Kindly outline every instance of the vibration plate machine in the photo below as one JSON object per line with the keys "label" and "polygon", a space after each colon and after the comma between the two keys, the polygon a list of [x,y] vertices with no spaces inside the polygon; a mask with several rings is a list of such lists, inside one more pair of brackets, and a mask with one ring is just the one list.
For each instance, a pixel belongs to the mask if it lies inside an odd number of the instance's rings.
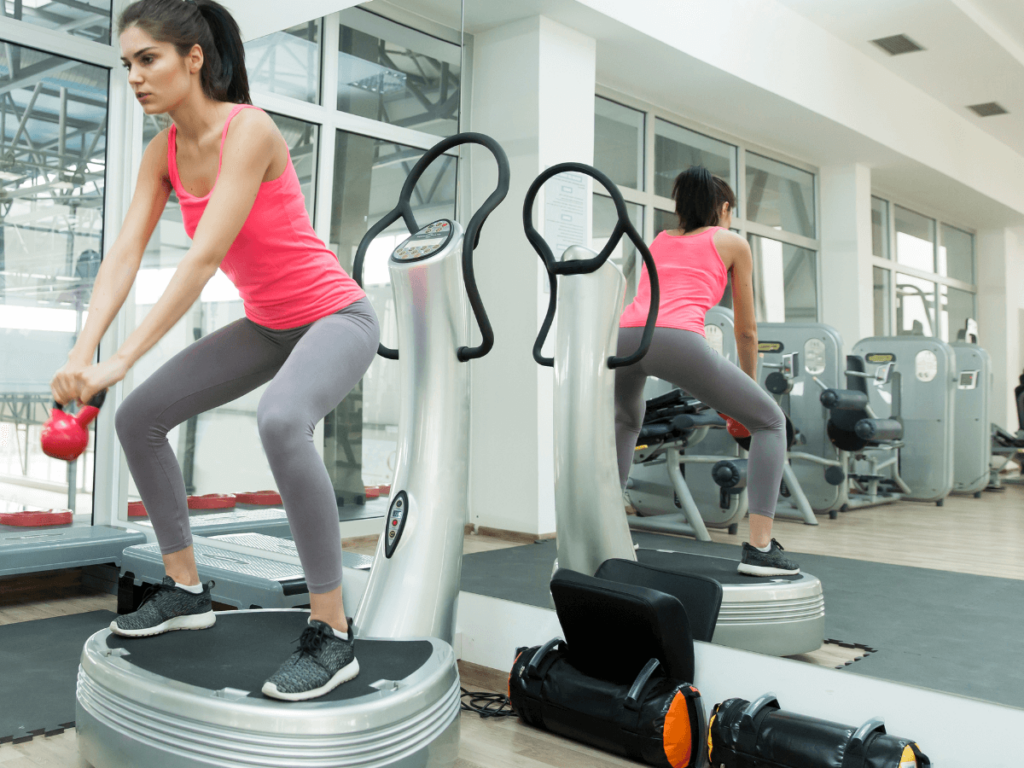
{"label": "vibration plate machine", "polygon": [[[97,768],[181,768],[196,766],[441,768],[455,764],[459,740],[460,682],[452,643],[467,506],[469,399],[468,361],[488,353],[494,338],[474,281],[472,257],[483,222],[508,193],[509,169],[507,158],[493,138],[466,132],[440,141],[415,164],[400,193],[398,206],[368,231],[357,252],[353,273],[358,281],[369,242],[401,217],[412,234],[391,253],[389,267],[396,299],[401,387],[398,460],[386,521],[386,534],[380,537],[369,580],[354,619],[361,675],[319,699],[295,704],[262,697],[261,684],[292,651],[309,615],[300,609],[220,612],[215,626],[202,632],[174,632],[152,638],[120,638],[105,630],[89,638],[83,651],[78,681],[77,724],[80,755]],[[417,181],[431,162],[459,144],[481,144],[496,157],[499,183],[464,231],[457,221],[444,219],[419,227],[409,202]],[[467,347],[471,306],[481,331],[481,346]],[[378,354],[395,360],[399,353],[381,346]]]}
{"label": "vibration plate machine", "polygon": [[[533,352],[537,363],[554,367],[554,446],[557,546],[556,567],[600,577],[601,565],[612,559],[636,560],[662,570],[706,576],[722,583],[723,600],[713,638],[714,643],[776,655],[790,655],[818,649],[824,637],[824,602],[820,580],[809,574],[768,578],[751,577],[736,573],[737,561],[703,554],[634,549],[619,485],[614,433],[614,369],[638,362],[646,353],[654,334],[659,298],[657,272],[651,254],[631,224],[618,188],[601,172],[584,164],[564,163],[550,167],[536,178],[527,194],[522,215],[526,234],[549,273],[550,304]],[[583,173],[603,184],[614,201],[619,221],[600,255],[582,246],[570,246],[558,262],[533,224],[533,203],[545,181],[564,172]],[[650,277],[652,306],[638,350],[625,358],[615,356],[625,284],[621,270],[608,258],[624,234],[639,248]],[[557,314],[553,358],[544,357],[541,350]]]}

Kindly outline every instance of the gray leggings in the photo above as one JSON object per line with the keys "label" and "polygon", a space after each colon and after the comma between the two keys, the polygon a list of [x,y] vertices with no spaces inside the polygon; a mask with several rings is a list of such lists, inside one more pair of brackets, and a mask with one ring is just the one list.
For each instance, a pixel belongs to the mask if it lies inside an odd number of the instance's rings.
{"label": "gray leggings", "polygon": [[257,428],[282,499],[311,593],[329,592],[341,584],[341,549],[336,498],[330,476],[312,441],[315,426],[354,388],[372,362],[378,346],[379,330],[376,315],[366,297],[333,314],[306,326],[284,330],[267,329],[243,318],[189,345],[133,390],[117,410],[115,424],[126,458],[164,555],[180,551],[192,544],[183,476],[166,436],[170,429],[191,417],[227,403],[270,381],[258,405]]}
{"label": "gray leggings", "polygon": [[[786,453],[785,416],[775,401],[738,367],[713,351],[700,334],[680,329],[656,328],[650,349],[638,364],[617,370],[615,384],[615,421],[618,464],[621,483],[625,488],[645,410],[644,388],[648,375],[664,379],[716,410],[731,416],[751,431],[748,470],[748,500],[750,513],[774,517]],[[618,339],[618,355],[630,354],[638,348],[643,328],[620,328]]]}

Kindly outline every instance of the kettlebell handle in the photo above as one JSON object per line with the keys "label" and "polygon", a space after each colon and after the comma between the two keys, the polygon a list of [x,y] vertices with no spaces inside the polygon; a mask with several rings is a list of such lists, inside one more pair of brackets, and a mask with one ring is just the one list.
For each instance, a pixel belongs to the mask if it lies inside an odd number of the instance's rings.
{"label": "kettlebell handle", "polygon": [[[96,408],[101,408],[105,400],[107,390],[105,389],[97,393],[87,404]],[[55,400],[54,399],[53,407],[58,410],[64,411],[64,406]]]}

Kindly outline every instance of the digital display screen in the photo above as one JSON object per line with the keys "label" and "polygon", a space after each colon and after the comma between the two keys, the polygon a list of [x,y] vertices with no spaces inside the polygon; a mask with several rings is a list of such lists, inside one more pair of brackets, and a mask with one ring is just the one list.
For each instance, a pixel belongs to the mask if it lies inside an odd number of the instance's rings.
{"label": "digital display screen", "polygon": [[960,373],[959,386],[960,389],[973,389],[976,385],[978,373],[977,371],[966,371]]}
{"label": "digital display screen", "polygon": [[452,224],[445,219],[428,225],[406,240],[393,252],[393,259],[400,261],[415,261],[431,255],[443,248],[448,242],[452,234]]}

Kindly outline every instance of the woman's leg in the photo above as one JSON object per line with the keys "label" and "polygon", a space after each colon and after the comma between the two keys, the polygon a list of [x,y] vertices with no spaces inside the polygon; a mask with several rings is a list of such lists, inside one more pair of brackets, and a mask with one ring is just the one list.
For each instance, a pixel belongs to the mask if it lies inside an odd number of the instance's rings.
{"label": "woman's leg", "polygon": [[311,596],[311,618],[324,622],[343,633],[348,630],[341,598],[341,549],[335,492],[326,468],[313,443],[313,428],[355,387],[370,365],[378,348],[379,330],[376,317],[368,300],[363,299],[340,312],[315,322],[298,342],[262,397],[258,411],[258,424],[261,438],[286,510]]}
{"label": "woman's leg", "polygon": [[288,350],[276,346],[259,334],[251,322],[243,318],[192,344],[176,355],[131,392],[117,410],[115,425],[130,470],[145,505],[161,548],[167,572],[179,584],[194,585],[199,583],[191,547],[192,543],[184,482],[180,468],[167,439],[169,430],[191,417],[235,399],[271,379],[286,357]]}
{"label": "woman's leg", "polygon": [[[617,369],[615,377],[615,433],[620,485],[625,488],[632,464],[638,436],[641,429],[645,412],[645,401],[643,393],[648,374],[642,370],[642,361],[631,366]],[[617,355],[629,354],[637,348],[643,328],[619,328]]]}
{"label": "woman's leg", "polygon": [[751,543],[762,548],[770,543],[772,522],[781,482],[786,453],[785,416],[775,401],[739,368],[710,349],[703,337],[690,331],[658,328],[650,350],[641,363],[648,374],[670,381],[712,408],[727,414],[743,424],[751,433],[748,467],[748,496],[751,519]]}

